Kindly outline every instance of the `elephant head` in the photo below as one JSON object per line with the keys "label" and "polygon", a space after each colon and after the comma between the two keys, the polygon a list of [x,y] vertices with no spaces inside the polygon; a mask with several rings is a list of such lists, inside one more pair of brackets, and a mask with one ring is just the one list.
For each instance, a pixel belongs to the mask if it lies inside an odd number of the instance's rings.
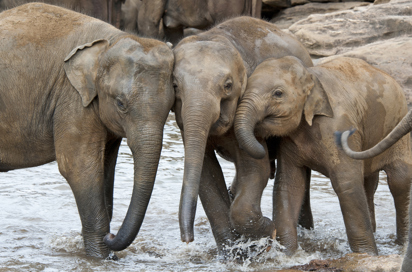
{"label": "elephant head", "polygon": [[412,110],[410,110],[403,118],[393,130],[381,141],[371,148],[367,150],[359,152],[354,151],[349,147],[348,143],[348,139],[354,132],[354,130],[350,130],[342,132],[335,132],[335,136],[337,145],[350,157],[354,159],[362,160],[372,158],[379,155],[385,151],[393,145],[404,136],[408,133],[412,131]]}
{"label": "elephant head", "polygon": [[184,141],[185,153],[185,159],[183,185],[181,197],[179,218],[182,242],[193,242],[193,227],[201,174],[206,145],[209,136],[216,136],[223,135],[232,127],[238,101],[245,89],[247,80],[246,69],[239,53],[226,38],[221,37],[210,40],[200,40],[196,37],[188,37],[178,44],[174,50],[175,57],[174,82],[176,97],[174,108],[177,124],[181,130]]}
{"label": "elephant head", "polygon": [[269,59],[261,63],[255,70],[248,80],[247,88],[238,107],[236,114],[235,127],[235,133],[241,147],[253,157],[257,159],[262,159],[265,155],[265,150],[261,144],[255,139],[255,134],[263,138],[274,136],[286,136],[295,131],[301,123],[303,117],[311,127],[314,115],[322,115],[332,117],[333,113],[326,93],[316,75],[309,72],[303,65],[299,59],[290,56],[279,59]]}
{"label": "elephant head", "polygon": [[105,238],[105,243],[113,250],[122,250],[132,243],[140,228],[152,192],[162,146],[163,128],[170,110],[174,102],[174,94],[172,86],[172,74],[174,59],[173,53],[167,45],[159,41],[148,39],[143,39],[132,36],[124,36],[111,43],[107,40],[99,40],[77,47],[66,57],[64,65],[65,72],[71,84],[78,92],[84,107],[89,107],[99,114],[102,123],[107,127],[109,131],[119,137],[126,137],[134,159],[134,184],[131,202],[125,219],[117,235],[108,234]]}

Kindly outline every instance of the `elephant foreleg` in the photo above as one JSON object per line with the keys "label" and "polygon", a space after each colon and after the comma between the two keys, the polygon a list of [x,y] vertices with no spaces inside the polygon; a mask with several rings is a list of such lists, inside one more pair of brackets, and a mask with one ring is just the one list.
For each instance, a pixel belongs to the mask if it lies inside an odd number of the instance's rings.
{"label": "elephant foreleg", "polygon": [[[236,231],[248,238],[274,237],[273,236],[275,229],[274,223],[268,218],[263,216],[261,209],[261,200],[263,191],[267,184],[270,174],[270,166],[268,154],[262,159],[258,160],[251,157],[244,151],[237,148],[238,144],[235,144],[236,152],[236,160],[235,158],[237,176],[231,188],[234,195],[234,199],[231,208],[231,220]],[[267,151],[266,143],[262,142],[262,143]]]}
{"label": "elephant foreleg", "polygon": [[225,255],[225,247],[238,238],[231,227],[229,218],[230,200],[221,168],[213,149],[207,147],[204,159],[199,192],[200,200],[211,225],[212,231],[216,241],[219,253],[223,258]]}
{"label": "elephant foreleg", "polygon": [[105,196],[105,200],[107,212],[108,212],[110,221],[111,221],[113,212],[113,194],[114,182],[115,170],[118,152],[122,139],[118,138],[110,141],[106,145],[105,151],[104,170],[104,174]]}
{"label": "elephant foreleg", "polygon": [[82,231],[86,253],[91,256],[102,258],[106,258],[110,256],[110,251],[103,241],[104,236],[110,232],[110,221],[105,202],[104,167],[104,154],[103,152],[105,144],[103,140],[99,141],[98,134],[91,137],[87,134],[79,139],[79,135],[68,135],[71,133],[65,133],[56,139],[56,158],[59,168],[60,173],[66,178],[73,192],[82,224]]}
{"label": "elephant foreleg", "polygon": [[300,214],[299,219],[299,225],[306,229],[313,229],[314,227],[313,217],[311,209],[310,200],[310,188],[311,170],[310,168],[306,168],[305,181],[305,197],[302,205]]}
{"label": "elephant foreleg", "polygon": [[298,246],[297,239],[297,226],[303,202],[304,202],[306,187],[306,179],[308,172],[306,167],[299,167],[293,164],[293,163],[285,154],[279,153],[277,163],[277,169],[273,194],[273,219],[275,223],[277,231],[277,238],[282,245],[286,247],[286,254],[291,255],[296,251]]}

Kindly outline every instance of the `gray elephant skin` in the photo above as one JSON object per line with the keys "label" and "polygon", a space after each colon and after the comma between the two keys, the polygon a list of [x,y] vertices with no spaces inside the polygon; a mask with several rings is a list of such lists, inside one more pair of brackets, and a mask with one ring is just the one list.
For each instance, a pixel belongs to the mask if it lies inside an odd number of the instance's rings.
{"label": "gray elephant skin", "polygon": [[[339,145],[347,155],[354,159],[359,159],[363,160],[372,158],[379,155],[384,156],[382,153],[386,152],[390,148],[396,143],[401,140],[405,137],[410,137],[409,134],[412,130],[412,110],[410,110],[398,124],[383,140],[378,143],[373,147],[367,150],[363,151],[353,151],[349,146],[348,141],[348,137],[355,131],[346,131],[342,133],[337,133],[338,137],[339,137],[338,141]],[[408,245],[406,253],[403,262],[401,272],[412,272],[412,220],[409,220],[409,226]],[[412,202],[410,202],[409,213],[409,218],[412,218]],[[412,187],[411,189],[410,196],[412,195]]]}
{"label": "gray elephant skin", "polygon": [[[182,241],[189,243],[194,240],[193,227],[198,194],[208,217],[221,256],[225,255],[225,246],[229,245],[241,235],[252,238],[268,237],[273,235],[274,226],[271,220],[263,216],[260,207],[261,196],[270,175],[269,156],[259,160],[254,159],[245,152],[239,149],[233,130],[233,122],[238,102],[246,87],[247,78],[258,64],[267,58],[291,55],[298,57],[308,66],[313,66],[309,53],[296,39],[280,30],[274,25],[262,20],[244,16],[228,20],[203,33],[185,38],[174,47],[175,63],[173,75],[176,100],[173,108],[178,126],[181,130],[185,151],[184,175],[179,214]],[[214,151],[236,164],[236,177],[232,184],[233,202],[230,200],[221,168]]]}
{"label": "gray elephant skin", "polygon": [[[90,16],[100,19],[113,25],[119,28],[120,24],[121,16],[121,7],[125,0],[94,0],[90,1],[80,0],[44,0],[40,2],[43,2],[49,4],[61,6],[62,7],[71,9],[75,11],[84,13]],[[0,11],[11,8],[31,2],[37,2],[34,0],[0,0]]]}
{"label": "gray elephant skin", "polygon": [[409,137],[405,136],[383,155],[363,161],[354,160],[345,155],[335,144],[333,132],[353,128],[357,128],[349,144],[356,150],[372,147],[391,131],[407,112],[406,101],[402,90],[395,80],[385,73],[359,59],[339,58],[311,68],[305,68],[297,58],[286,57],[278,60],[272,59],[259,65],[248,81],[248,86],[236,113],[235,132],[241,147],[256,158],[265,156],[265,149],[255,140],[255,135],[265,138],[271,136],[281,136],[277,158],[277,169],[274,190],[274,209],[273,214],[278,238],[291,254],[297,249],[297,224],[300,206],[304,198],[305,186],[305,176],[308,169],[313,169],[330,178],[333,188],[338,196],[350,246],[352,251],[372,254],[378,253],[373,234],[375,229],[373,196],[377,188],[379,171],[384,170],[387,174],[389,187],[395,201],[397,232],[397,242],[403,244],[407,237],[410,178],[412,171],[412,162]]}
{"label": "gray elephant skin", "polygon": [[[163,128],[169,111],[174,103],[174,95],[171,78],[174,60],[173,52],[167,45],[159,41],[131,36],[102,21],[67,9],[40,3],[30,3],[0,13],[0,136],[0,171],[5,172],[10,170],[41,165],[56,160],[60,172],[65,178],[73,191],[82,224],[82,232],[87,255],[104,258],[108,257],[111,250],[122,250],[133,241],[141,226],[153,187],[162,145]],[[131,203],[124,221],[116,237],[109,235],[112,215],[114,173],[119,144],[125,136],[134,158],[134,185]]]}
{"label": "gray elephant skin", "polygon": [[[143,0],[139,8],[138,17],[138,30],[139,34],[149,37],[164,38],[163,35],[169,41],[175,44],[183,37],[183,29],[186,28],[206,29],[221,21],[235,16],[244,15],[260,18],[262,4],[262,0],[171,0]],[[160,32],[162,21],[164,26],[164,33]]]}

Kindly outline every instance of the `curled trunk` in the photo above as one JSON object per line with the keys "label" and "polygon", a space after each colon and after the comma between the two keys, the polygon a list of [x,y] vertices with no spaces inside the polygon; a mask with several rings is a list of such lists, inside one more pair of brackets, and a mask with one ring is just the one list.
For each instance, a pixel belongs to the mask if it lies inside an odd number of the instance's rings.
{"label": "curled trunk", "polygon": [[254,134],[254,130],[256,125],[259,120],[257,111],[253,105],[253,103],[248,103],[245,98],[244,101],[240,104],[236,113],[235,125],[234,126],[236,137],[239,143],[241,149],[243,149],[251,156],[256,159],[261,159],[265,157],[266,152],[263,146],[259,143]]}
{"label": "curled trunk", "polygon": [[349,157],[360,160],[367,159],[374,157],[384,152],[394,144],[400,139],[412,130],[412,109],[408,113],[389,134],[381,141],[373,147],[367,150],[359,152],[353,151],[348,145],[348,139],[354,131],[346,131],[342,133],[336,131],[336,139],[337,143]]}
{"label": "curled trunk", "polygon": [[[128,135],[128,144],[132,152],[134,161],[134,183],[131,201],[125,218],[121,227],[116,236],[110,233],[105,236],[104,241],[111,250],[118,251],[125,249],[133,242],[139,231],[143,221],[150,198],[152,193],[161,152],[163,132],[163,126],[144,125],[140,127],[138,132],[134,135]],[[139,135],[144,135],[144,137],[139,137]]]}

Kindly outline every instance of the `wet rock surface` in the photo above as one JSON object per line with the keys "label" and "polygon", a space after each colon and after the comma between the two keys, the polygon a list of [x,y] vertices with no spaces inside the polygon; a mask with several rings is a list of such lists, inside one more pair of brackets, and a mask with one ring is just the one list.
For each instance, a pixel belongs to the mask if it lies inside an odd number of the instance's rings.
{"label": "wet rock surface", "polygon": [[289,268],[285,270],[277,270],[282,272],[289,271],[308,271],[331,272],[395,272],[399,271],[401,266],[402,260],[402,256],[398,255],[375,256],[371,256],[366,254],[362,254],[350,253],[341,258],[337,259],[319,260],[313,260],[307,264],[303,265],[295,266]]}
{"label": "wet rock surface", "polygon": [[317,64],[326,61],[336,56],[343,56],[360,58],[391,75],[403,87],[408,104],[412,106],[412,0],[377,0],[373,3],[361,2],[351,2],[309,3],[282,10],[270,20],[292,34],[305,45],[313,58],[318,59]]}

